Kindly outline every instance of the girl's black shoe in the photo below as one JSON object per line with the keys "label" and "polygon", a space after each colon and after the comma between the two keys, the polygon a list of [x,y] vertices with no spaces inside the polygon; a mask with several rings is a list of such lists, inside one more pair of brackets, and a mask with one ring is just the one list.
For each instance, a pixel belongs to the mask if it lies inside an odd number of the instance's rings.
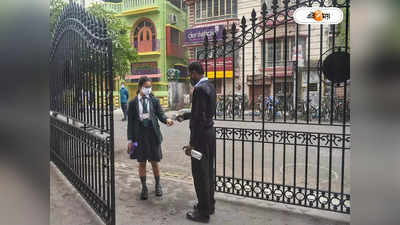
{"label": "girl's black shoe", "polygon": [[156,184],[155,189],[156,196],[162,196],[163,192],[162,193],[162,188],[160,184]]}
{"label": "girl's black shoe", "polygon": [[148,198],[148,191],[147,187],[142,187],[142,190],[140,195],[140,199],[143,200],[147,200]]}

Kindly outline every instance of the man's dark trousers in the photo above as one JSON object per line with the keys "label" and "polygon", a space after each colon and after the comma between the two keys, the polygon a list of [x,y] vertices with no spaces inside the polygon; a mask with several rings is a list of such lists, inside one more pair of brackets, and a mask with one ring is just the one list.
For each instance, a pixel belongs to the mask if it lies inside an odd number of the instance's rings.
{"label": "man's dark trousers", "polygon": [[216,139],[214,126],[207,129],[199,131],[199,136],[202,140],[200,144],[196,150],[202,153],[202,159],[198,160],[192,157],[191,161],[192,165],[192,175],[194,180],[194,184],[198,201],[199,201],[198,208],[201,214],[207,217],[209,217],[211,211],[215,209],[215,201],[214,197],[215,187],[215,170],[214,165],[216,145]]}
{"label": "man's dark trousers", "polygon": [[121,108],[123,112],[124,118],[122,119],[126,119],[127,109],[127,103],[121,103]]}

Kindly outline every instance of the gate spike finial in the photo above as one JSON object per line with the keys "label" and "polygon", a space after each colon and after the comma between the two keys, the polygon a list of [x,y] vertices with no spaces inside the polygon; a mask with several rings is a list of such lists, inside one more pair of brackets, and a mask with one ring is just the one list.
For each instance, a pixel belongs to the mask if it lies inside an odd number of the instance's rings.
{"label": "gate spike finial", "polygon": [[59,19],[63,19],[65,15],[65,9],[68,7],[64,7],[61,12]]}
{"label": "gate spike finial", "polygon": [[289,5],[290,0],[283,0],[283,2],[285,6],[286,10],[288,7],[288,3]]}
{"label": "gate spike finial", "polygon": [[84,12],[83,17],[83,22],[85,26],[88,26],[88,16],[87,12]]}
{"label": "gate spike finial", "polygon": [[100,26],[100,36],[103,38],[107,37],[106,36],[105,31],[105,27],[104,20],[102,19],[99,20]]}
{"label": "gate spike finial", "polygon": [[207,49],[208,45],[208,37],[209,36],[205,35],[204,41],[204,45]]}
{"label": "gate spike finial", "polygon": [[273,0],[272,4],[273,2],[273,4],[271,8],[273,9],[273,13],[276,14],[278,8],[279,8],[278,4],[278,0]]}
{"label": "gate spike finial", "polygon": [[105,18],[102,18],[102,21],[104,29],[105,34],[107,37],[107,31],[106,33],[107,29],[107,25],[106,20]]}
{"label": "gate spike finial", "polygon": [[78,17],[81,18],[83,17],[84,10],[82,6],[80,5],[79,4],[78,13]]}
{"label": "gate spike finial", "polygon": [[251,15],[251,20],[253,27],[255,24],[256,19],[257,21],[257,16],[256,18],[257,14],[255,10],[256,9],[253,9]]}
{"label": "gate spike finial", "polygon": [[71,6],[71,10],[73,16],[75,12],[75,3],[73,2]]}
{"label": "gate spike finial", "polygon": [[94,24],[94,19],[92,14],[89,14],[89,20],[88,27],[91,32],[93,32]]}
{"label": "gate spike finial", "polygon": [[236,32],[236,23],[232,23],[231,30],[232,34],[234,35]]}
{"label": "gate spike finial", "polygon": [[248,25],[246,25],[246,20],[244,16],[242,18],[240,27],[243,29],[246,29],[244,28]]}
{"label": "gate spike finial", "polygon": [[99,25],[99,19],[98,21],[97,17],[94,16],[94,22],[96,27],[100,26]]}
{"label": "gate spike finial", "polygon": [[95,24],[95,18],[91,13],[90,16],[90,20],[92,25],[94,26]]}
{"label": "gate spike finial", "polygon": [[264,18],[267,13],[267,5],[265,1],[262,5],[262,10],[261,14],[262,14]]}
{"label": "gate spike finial", "polygon": [[217,42],[217,36],[216,32],[214,32],[213,37],[213,41],[215,46]]}
{"label": "gate spike finial", "polygon": [[227,32],[226,28],[224,28],[222,34],[222,39],[225,40],[226,40]]}

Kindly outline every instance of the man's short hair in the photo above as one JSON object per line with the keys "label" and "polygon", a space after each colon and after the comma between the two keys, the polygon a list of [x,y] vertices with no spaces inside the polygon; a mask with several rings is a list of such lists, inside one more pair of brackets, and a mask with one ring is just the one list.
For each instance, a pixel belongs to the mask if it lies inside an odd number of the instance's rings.
{"label": "man's short hair", "polygon": [[194,72],[195,72],[201,75],[204,75],[204,71],[202,65],[198,62],[192,62],[189,66],[188,68],[189,72],[189,73]]}

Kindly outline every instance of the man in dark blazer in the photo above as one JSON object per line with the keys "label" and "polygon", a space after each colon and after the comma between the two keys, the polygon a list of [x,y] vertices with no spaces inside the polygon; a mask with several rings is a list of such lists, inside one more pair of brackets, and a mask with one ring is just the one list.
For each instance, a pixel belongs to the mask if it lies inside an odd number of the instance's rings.
{"label": "man in dark blazer", "polygon": [[204,71],[201,64],[197,62],[194,62],[189,65],[189,71],[191,78],[191,82],[194,87],[191,112],[177,116],[177,120],[181,122],[186,119],[190,119],[190,144],[184,147],[186,154],[189,154],[191,149],[201,152],[202,156],[201,160],[191,157],[192,175],[194,180],[194,184],[198,200],[198,204],[194,205],[194,209],[186,214],[188,219],[200,222],[209,222],[210,216],[215,210],[215,201],[214,197],[215,185],[215,170],[214,165],[216,146],[216,139],[213,119],[215,115],[216,103],[216,93],[215,88],[211,82],[204,76]]}

